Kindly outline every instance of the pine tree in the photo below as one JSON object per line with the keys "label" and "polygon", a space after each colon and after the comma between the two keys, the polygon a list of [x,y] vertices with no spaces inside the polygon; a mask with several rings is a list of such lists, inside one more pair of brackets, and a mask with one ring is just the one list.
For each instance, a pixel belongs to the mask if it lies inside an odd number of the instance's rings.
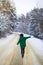
{"label": "pine tree", "polygon": [[16,9],[13,5],[9,0],[4,0],[0,1],[0,31],[2,36],[4,31],[5,34],[13,31],[15,27],[16,17],[17,19],[16,14]]}

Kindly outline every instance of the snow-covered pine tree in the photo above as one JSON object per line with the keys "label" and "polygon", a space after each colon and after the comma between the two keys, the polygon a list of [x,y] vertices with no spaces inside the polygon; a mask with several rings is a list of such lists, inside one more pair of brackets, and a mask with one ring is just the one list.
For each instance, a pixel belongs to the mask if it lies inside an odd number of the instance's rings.
{"label": "snow-covered pine tree", "polygon": [[29,13],[29,20],[30,24],[29,22],[28,27],[27,29],[28,33],[35,36],[36,37],[43,39],[43,9],[40,8],[40,9],[37,8],[33,10]]}
{"label": "snow-covered pine tree", "polygon": [[[16,8],[14,4],[13,6],[13,2],[12,4],[9,0],[1,0],[0,3],[0,38],[2,36],[7,33],[12,32],[15,27],[16,17],[17,19],[16,14]],[[3,33],[4,31],[4,34]]]}

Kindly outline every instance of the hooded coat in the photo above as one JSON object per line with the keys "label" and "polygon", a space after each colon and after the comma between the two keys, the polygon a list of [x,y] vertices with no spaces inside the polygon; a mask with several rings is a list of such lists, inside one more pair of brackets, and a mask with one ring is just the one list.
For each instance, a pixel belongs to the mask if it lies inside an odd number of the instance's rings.
{"label": "hooded coat", "polygon": [[21,48],[25,48],[26,46],[26,39],[31,38],[30,36],[28,37],[24,37],[20,36],[20,38],[18,42],[17,41],[17,46],[19,43]]}

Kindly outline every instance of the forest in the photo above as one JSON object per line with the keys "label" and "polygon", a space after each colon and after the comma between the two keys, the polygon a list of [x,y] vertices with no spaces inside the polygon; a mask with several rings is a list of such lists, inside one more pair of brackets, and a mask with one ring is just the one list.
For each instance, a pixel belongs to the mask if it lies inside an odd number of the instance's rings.
{"label": "forest", "polygon": [[21,16],[17,15],[16,10],[16,6],[11,3],[10,1],[6,0],[0,0],[0,38],[5,37],[8,35],[13,33],[14,32],[20,32],[25,33],[31,35],[32,35],[37,38],[42,39],[43,39],[43,8],[35,8],[29,12],[26,13],[26,17],[24,14],[19,15]]}

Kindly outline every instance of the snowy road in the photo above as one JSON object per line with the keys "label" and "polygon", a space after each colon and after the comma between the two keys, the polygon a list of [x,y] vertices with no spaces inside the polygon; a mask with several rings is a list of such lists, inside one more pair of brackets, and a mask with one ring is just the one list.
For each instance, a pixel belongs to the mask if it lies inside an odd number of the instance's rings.
{"label": "snowy road", "polygon": [[27,39],[26,43],[28,43],[26,45],[24,58],[22,59],[21,55],[20,51],[21,53],[20,48],[19,44],[17,47],[17,44],[15,43],[17,43],[19,39],[19,35],[17,34],[13,34],[7,37],[8,38],[0,39],[0,65],[43,65],[43,41],[39,39],[35,38],[33,38]]}

